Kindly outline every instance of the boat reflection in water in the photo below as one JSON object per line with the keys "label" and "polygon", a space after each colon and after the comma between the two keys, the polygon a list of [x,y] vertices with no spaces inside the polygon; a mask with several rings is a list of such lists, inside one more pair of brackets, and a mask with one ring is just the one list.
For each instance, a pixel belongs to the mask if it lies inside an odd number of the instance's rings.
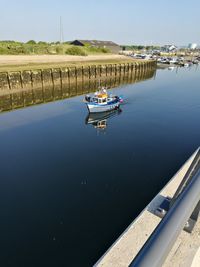
{"label": "boat reflection in water", "polygon": [[89,113],[86,118],[85,121],[86,124],[90,124],[92,125],[98,130],[104,131],[107,127],[107,120],[111,118],[112,117],[119,115],[123,112],[122,111],[121,109],[116,109],[118,110],[106,111],[108,112],[94,113]]}

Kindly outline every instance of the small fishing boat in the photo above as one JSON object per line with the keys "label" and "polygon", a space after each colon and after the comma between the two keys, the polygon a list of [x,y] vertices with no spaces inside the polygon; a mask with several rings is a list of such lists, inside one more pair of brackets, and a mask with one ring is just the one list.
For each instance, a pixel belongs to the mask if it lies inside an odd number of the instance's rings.
{"label": "small fishing boat", "polygon": [[120,105],[123,101],[122,97],[110,95],[107,92],[106,88],[102,87],[101,89],[95,92],[93,96],[87,95],[85,97],[85,101],[88,109],[90,113],[104,112],[117,109],[121,106]]}

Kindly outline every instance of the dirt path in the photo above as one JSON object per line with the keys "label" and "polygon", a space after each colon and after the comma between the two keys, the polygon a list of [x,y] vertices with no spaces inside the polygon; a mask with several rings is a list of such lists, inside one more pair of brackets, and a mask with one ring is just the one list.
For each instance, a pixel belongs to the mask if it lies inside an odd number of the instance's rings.
{"label": "dirt path", "polygon": [[122,55],[98,55],[80,56],[60,55],[0,55],[0,66],[9,65],[22,65],[38,63],[47,63],[74,62],[78,61],[79,62],[93,61],[100,60],[115,60],[119,59],[120,60],[127,59],[127,57]]}

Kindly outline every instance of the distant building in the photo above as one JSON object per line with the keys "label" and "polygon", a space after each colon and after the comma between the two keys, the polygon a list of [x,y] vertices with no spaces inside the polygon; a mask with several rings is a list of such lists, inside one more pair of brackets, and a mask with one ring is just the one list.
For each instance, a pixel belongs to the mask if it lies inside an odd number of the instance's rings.
{"label": "distant building", "polygon": [[188,48],[193,50],[197,48],[197,44],[195,43],[190,43],[188,46]]}
{"label": "distant building", "polygon": [[178,47],[177,49],[177,46],[173,45],[166,45],[162,47],[161,46],[161,50],[164,52],[173,52],[177,51]]}
{"label": "distant building", "polygon": [[121,50],[121,47],[117,44],[111,41],[106,41],[90,40],[75,40],[71,42],[70,43],[70,44],[79,46],[83,46],[88,45],[94,47],[100,48],[104,48],[110,50],[110,52],[118,54]]}

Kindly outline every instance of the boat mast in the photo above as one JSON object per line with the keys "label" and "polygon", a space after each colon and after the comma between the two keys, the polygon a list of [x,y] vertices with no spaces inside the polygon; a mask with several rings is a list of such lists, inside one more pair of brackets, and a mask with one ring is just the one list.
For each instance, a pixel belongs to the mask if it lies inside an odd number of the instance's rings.
{"label": "boat mast", "polygon": [[62,18],[60,15],[60,44],[63,43],[64,38],[63,35],[63,29]]}

